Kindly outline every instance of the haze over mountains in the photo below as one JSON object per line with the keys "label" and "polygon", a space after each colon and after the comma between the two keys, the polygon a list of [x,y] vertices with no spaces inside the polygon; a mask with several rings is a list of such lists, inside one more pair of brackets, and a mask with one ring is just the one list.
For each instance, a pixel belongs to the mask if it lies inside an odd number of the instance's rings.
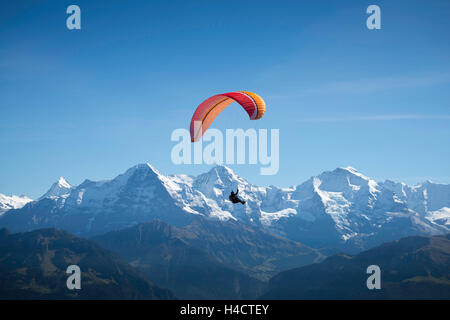
{"label": "haze over mountains", "polygon": [[155,221],[116,231],[90,238],[105,248],[115,252],[145,273],[150,280],[160,286],[170,288],[178,298],[201,299],[232,299],[241,298],[253,299],[262,294],[265,288],[265,282],[272,276],[281,271],[323,260],[324,256],[319,252],[303,245],[271,234],[259,229],[232,221],[217,221],[198,218],[185,227],[174,227],[160,221]]}
{"label": "haze over mountains", "polygon": [[[436,184],[428,181],[414,187],[389,181],[378,183],[350,167],[325,172],[291,188],[261,187],[253,185],[224,166],[216,166],[209,171],[196,177],[185,175],[163,175],[149,164],[140,164],[111,180],[97,182],[86,180],[78,186],[72,186],[62,178],[42,197],[27,204],[22,208],[9,210],[0,217],[0,225],[12,231],[26,231],[48,227],[57,227],[82,236],[91,236],[125,228],[158,219],[174,226],[185,226],[199,216],[223,221],[230,220],[265,229],[271,232],[316,248],[332,247],[354,252],[409,235],[432,235],[450,232],[450,185]],[[247,201],[245,205],[234,205],[227,199],[230,191],[239,187],[239,196]]]}
{"label": "haze over mountains", "polygon": [[[450,299],[450,234],[438,236],[428,237],[408,237],[376,247],[353,256],[342,254],[332,256],[318,264],[310,265],[282,272],[270,280],[268,291],[261,298],[266,299],[446,299]],[[366,286],[367,275],[366,268],[371,265],[380,266],[381,290],[368,290]]]}

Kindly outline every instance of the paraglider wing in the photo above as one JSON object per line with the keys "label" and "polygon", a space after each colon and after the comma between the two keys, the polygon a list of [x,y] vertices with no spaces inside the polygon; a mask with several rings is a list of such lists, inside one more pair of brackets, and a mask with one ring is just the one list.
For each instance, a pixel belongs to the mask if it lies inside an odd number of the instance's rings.
{"label": "paraglider wing", "polygon": [[210,97],[199,105],[193,115],[190,126],[191,142],[199,141],[216,117],[228,106],[232,103],[235,102],[239,103],[247,112],[251,120],[261,119],[265,111],[265,104],[263,99],[254,93],[246,91],[237,91],[217,95]]}

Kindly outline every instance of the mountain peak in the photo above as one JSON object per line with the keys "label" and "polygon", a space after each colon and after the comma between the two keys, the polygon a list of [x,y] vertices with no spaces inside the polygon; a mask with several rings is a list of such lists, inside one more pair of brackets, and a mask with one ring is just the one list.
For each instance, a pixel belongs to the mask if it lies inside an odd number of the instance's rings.
{"label": "mountain peak", "polygon": [[359,177],[365,180],[371,180],[366,176],[364,175],[359,171],[353,167],[349,166],[345,167],[341,167],[336,169],[335,171],[338,170],[343,170],[354,175]]}
{"label": "mountain peak", "polygon": [[363,174],[353,167],[348,166],[346,167],[339,167],[331,171],[325,171],[315,177],[318,178],[322,181],[333,180],[331,181],[339,180],[343,180],[341,179],[347,180],[350,178],[356,178],[356,180],[360,180],[371,181],[371,179]]}
{"label": "mountain peak", "polygon": [[238,176],[233,170],[223,165],[218,165],[211,168],[208,172],[198,175],[195,179],[194,186],[200,190],[205,194],[210,194],[213,192],[213,188],[218,187],[228,187],[235,188],[237,185],[246,183],[246,181]]}
{"label": "mountain peak", "polygon": [[67,181],[62,175],[58,180],[57,182],[58,186],[65,188],[72,188],[71,184],[68,182]]}
{"label": "mountain peak", "polygon": [[359,173],[359,172],[356,168],[349,166],[345,167],[342,167],[340,168],[346,170],[350,172]]}
{"label": "mountain peak", "polygon": [[232,169],[224,165],[216,165],[209,171],[206,174],[210,176],[213,175],[224,182],[227,181],[239,181],[244,180],[238,176]]}
{"label": "mountain peak", "polygon": [[159,171],[154,167],[154,166],[147,162],[145,165],[154,173],[159,176],[164,175]]}
{"label": "mountain peak", "polygon": [[44,198],[53,197],[59,197],[63,195],[67,194],[71,191],[72,187],[67,181],[64,177],[61,176],[58,180],[59,181],[55,182],[45,194],[39,198],[39,200]]}
{"label": "mountain peak", "polygon": [[309,183],[312,183],[315,189],[320,188],[320,190],[328,192],[344,192],[349,196],[358,190],[368,190],[372,195],[379,192],[377,182],[362,174],[356,169],[352,167],[341,167],[331,171],[326,171],[317,176],[312,178]]}
{"label": "mountain peak", "polygon": [[224,165],[217,165],[210,170],[211,171],[215,170],[216,172],[228,174],[232,175],[236,175],[234,171],[230,168]]}
{"label": "mountain peak", "polygon": [[142,163],[134,166],[129,169],[128,169],[126,173],[132,174],[136,172],[152,172],[158,176],[162,175],[161,174],[160,172],[149,163]]}

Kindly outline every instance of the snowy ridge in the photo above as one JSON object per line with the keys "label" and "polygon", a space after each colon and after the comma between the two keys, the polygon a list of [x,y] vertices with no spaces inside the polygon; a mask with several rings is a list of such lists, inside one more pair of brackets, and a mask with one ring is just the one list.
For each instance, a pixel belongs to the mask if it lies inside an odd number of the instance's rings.
{"label": "snowy ridge", "polygon": [[[233,220],[262,227],[286,237],[313,246],[340,245],[365,246],[407,235],[420,234],[432,235],[450,231],[450,186],[428,182],[415,186],[389,181],[378,183],[351,167],[339,168],[313,177],[301,184],[290,188],[266,187],[255,186],[226,166],[215,166],[208,171],[195,177],[187,175],[164,175],[147,163],[134,166],[113,179],[96,182],[87,180],[78,186],[72,186],[62,178],[30,208],[24,208],[29,216],[23,213],[21,225],[8,216],[0,220],[0,224],[12,225],[18,229],[45,226],[63,226],[78,234],[96,234],[129,226],[142,222],[157,219],[173,224],[182,224],[197,216],[225,221]],[[231,203],[228,199],[230,192],[239,188],[239,197],[246,201],[245,205]],[[22,210],[16,210],[15,217]]]}
{"label": "snowy ridge", "polygon": [[25,196],[15,196],[17,195],[8,196],[1,194],[0,195],[0,215],[4,214],[7,211],[11,209],[19,209],[26,205],[28,203],[32,201],[34,201],[30,198]]}
{"label": "snowy ridge", "polygon": [[450,208],[448,207],[444,207],[440,209],[435,211],[431,211],[426,214],[425,218],[434,223],[438,223],[446,226],[450,229]]}
{"label": "snowy ridge", "polygon": [[39,198],[39,200],[45,198],[60,197],[68,194],[72,188],[72,186],[67,182],[65,178],[61,176],[57,182],[55,182],[45,194]]}

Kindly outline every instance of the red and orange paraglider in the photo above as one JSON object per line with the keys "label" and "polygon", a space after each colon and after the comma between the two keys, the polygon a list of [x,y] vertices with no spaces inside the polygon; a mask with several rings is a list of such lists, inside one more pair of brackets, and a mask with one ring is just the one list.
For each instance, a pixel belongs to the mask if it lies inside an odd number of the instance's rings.
{"label": "red and orange paraglider", "polygon": [[200,104],[195,111],[190,124],[190,131],[191,141],[194,142],[199,141],[216,117],[228,106],[234,102],[239,103],[245,110],[248,114],[251,120],[256,120],[261,118],[265,112],[265,102],[260,96],[254,93],[246,91],[236,91],[212,96]]}

